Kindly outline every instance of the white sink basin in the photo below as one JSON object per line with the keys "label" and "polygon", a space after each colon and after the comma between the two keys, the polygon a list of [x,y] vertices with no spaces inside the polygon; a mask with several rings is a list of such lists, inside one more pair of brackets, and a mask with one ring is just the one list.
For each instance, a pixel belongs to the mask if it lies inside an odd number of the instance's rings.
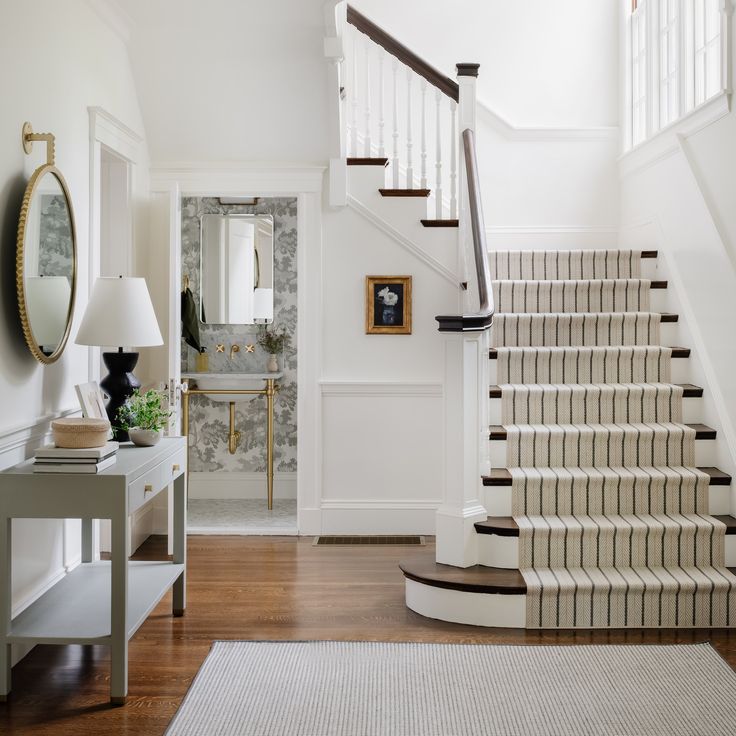
{"label": "white sink basin", "polygon": [[[269,379],[279,379],[284,376],[282,372],[250,373],[223,372],[225,373],[183,373],[181,378],[189,381],[190,387],[199,389],[203,391],[252,390],[259,390],[264,388],[264,382]],[[221,394],[209,394],[209,398],[214,401],[227,402],[235,402],[248,400],[252,395],[247,394],[227,393]]]}

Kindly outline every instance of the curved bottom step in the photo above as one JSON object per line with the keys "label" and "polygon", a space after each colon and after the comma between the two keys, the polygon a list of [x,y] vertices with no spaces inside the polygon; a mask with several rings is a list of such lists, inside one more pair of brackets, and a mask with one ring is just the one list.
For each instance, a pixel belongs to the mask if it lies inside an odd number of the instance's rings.
{"label": "curved bottom step", "polygon": [[518,628],[526,628],[526,594],[507,595],[501,594],[475,593],[427,585],[408,578],[405,582],[406,605],[411,610],[425,617],[454,623],[487,627]]}
{"label": "curved bottom step", "polygon": [[[487,627],[514,628],[526,628],[526,585],[519,571],[477,565],[465,569],[436,563],[431,553],[401,561],[399,565],[405,577],[405,600],[408,608],[425,617],[454,623]],[[736,574],[736,568],[728,567],[731,573]]]}
{"label": "curved bottom step", "polygon": [[399,565],[405,577],[406,604],[408,608],[426,617],[455,623],[489,627],[526,628],[526,585],[519,571],[478,565],[468,568],[460,568],[436,563],[432,553],[401,561]]}

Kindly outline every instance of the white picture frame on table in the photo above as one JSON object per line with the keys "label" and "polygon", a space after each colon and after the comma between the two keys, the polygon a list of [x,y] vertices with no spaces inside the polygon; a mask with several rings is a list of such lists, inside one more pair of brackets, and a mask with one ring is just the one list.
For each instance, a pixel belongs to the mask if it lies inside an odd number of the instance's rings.
{"label": "white picture frame on table", "polygon": [[76,391],[84,417],[102,419],[107,419],[107,415],[105,407],[105,397],[96,381],[75,385]]}

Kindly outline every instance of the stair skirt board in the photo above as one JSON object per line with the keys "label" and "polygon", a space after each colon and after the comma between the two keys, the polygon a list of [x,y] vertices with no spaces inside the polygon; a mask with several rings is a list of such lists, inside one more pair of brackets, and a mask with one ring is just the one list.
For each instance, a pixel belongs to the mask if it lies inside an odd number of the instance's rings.
{"label": "stair skirt board", "polygon": [[[445,565],[407,573],[407,605],[423,615],[464,623],[535,628],[700,628],[736,626],[736,577],[729,568],[736,564],[736,533],[712,514],[730,514],[730,478],[716,469],[699,470],[695,464],[709,465],[715,429],[683,422],[684,386],[672,383],[672,358],[689,356],[687,349],[662,347],[662,324],[678,317],[651,311],[651,281],[641,276],[641,259],[657,253],[630,251],[571,251],[498,251],[488,256],[497,308],[491,335],[491,357],[496,359],[495,413],[500,402],[500,425],[490,427],[491,467],[503,470],[510,481],[484,489],[487,512],[498,516],[498,529],[476,528],[480,565],[452,574]],[[500,594],[494,581],[503,579],[524,580],[524,594]],[[687,386],[690,397],[700,397],[703,391]]]}

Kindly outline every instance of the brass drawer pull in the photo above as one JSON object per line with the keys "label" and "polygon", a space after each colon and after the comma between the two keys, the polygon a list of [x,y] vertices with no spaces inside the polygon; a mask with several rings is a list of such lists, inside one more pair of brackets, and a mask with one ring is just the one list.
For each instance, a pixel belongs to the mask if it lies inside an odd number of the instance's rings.
{"label": "brass drawer pull", "polygon": [[151,484],[146,484],[144,487],[144,494],[150,493],[153,492],[153,485]]}
{"label": "brass drawer pull", "polygon": [[172,470],[172,472],[176,472],[180,470],[180,465],[178,464],[174,464]]}

